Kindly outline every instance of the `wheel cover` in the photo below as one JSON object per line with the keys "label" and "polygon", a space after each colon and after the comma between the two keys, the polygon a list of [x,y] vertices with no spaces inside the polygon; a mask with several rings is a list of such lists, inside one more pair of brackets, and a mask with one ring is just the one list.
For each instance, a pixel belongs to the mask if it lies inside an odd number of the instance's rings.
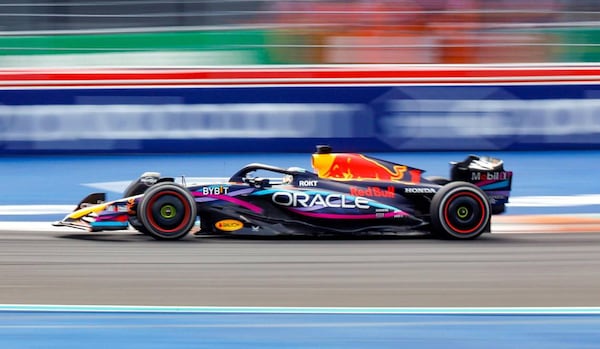
{"label": "wheel cover", "polygon": [[149,224],[156,230],[163,234],[178,233],[182,228],[186,226],[189,221],[191,214],[191,208],[184,195],[176,191],[168,190],[157,193],[150,199],[146,208],[146,214]]}
{"label": "wheel cover", "polygon": [[462,206],[460,206],[457,210],[457,216],[461,219],[466,219],[468,216],[470,212],[468,207]]}
{"label": "wheel cover", "polygon": [[170,204],[166,204],[160,208],[160,214],[162,218],[166,219],[170,219],[174,218],[177,214],[177,208],[174,206]]}
{"label": "wheel cover", "polygon": [[478,195],[474,193],[466,191],[460,191],[450,196],[443,206],[444,221],[448,227],[457,233],[462,234],[470,234],[481,229],[486,221],[487,212],[484,200]]}

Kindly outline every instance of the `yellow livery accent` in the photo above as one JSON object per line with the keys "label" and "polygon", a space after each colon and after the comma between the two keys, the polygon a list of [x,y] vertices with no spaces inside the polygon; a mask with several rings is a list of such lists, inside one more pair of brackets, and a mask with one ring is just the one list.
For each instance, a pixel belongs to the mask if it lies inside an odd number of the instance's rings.
{"label": "yellow livery accent", "polygon": [[215,225],[216,228],[223,231],[229,231],[227,232],[236,231],[242,229],[244,226],[243,222],[242,222],[238,220],[230,219],[226,219],[224,220],[218,221]]}
{"label": "yellow livery accent", "polygon": [[92,213],[98,213],[106,209],[106,207],[110,205],[112,203],[103,203],[105,204],[96,205],[85,208],[80,209],[72,213],[68,216],[68,218],[73,219],[79,219]]}

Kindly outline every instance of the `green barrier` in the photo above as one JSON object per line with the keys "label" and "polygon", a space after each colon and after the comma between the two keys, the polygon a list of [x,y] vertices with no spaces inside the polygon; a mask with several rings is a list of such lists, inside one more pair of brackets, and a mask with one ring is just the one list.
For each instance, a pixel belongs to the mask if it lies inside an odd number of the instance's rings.
{"label": "green barrier", "polygon": [[56,56],[65,56],[70,64],[78,62],[86,66],[95,55],[102,54],[101,60],[110,65],[112,60],[117,65],[126,59],[152,60],[152,57],[161,57],[165,59],[181,57],[193,64],[215,64],[222,65],[231,62],[237,64],[267,64],[280,63],[271,58],[272,54],[268,49],[268,43],[277,39],[274,33],[264,30],[247,30],[240,30],[156,32],[142,33],[97,34],[51,35],[0,37],[0,66],[33,64],[31,65],[44,65],[44,61],[60,62]]}
{"label": "green barrier", "polygon": [[600,47],[597,42],[600,35],[600,28],[586,27],[566,27],[564,28],[552,28],[526,29],[510,30],[500,31],[505,33],[528,34],[538,34],[549,35],[552,39],[551,41],[556,45],[552,47],[552,60],[555,62],[587,62],[596,63],[600,61]]}
{"label": "green barrier", "polygon": [[[61,66],[67,67],[78,66],[177,66],[298,64],[329,63],[324,60],[322,47],[326,34],[299,30],[272,29],[268,30],[254,29],[238,29],[224,30],[216,30],[132,33],[13,36],[0,37],[0,68],[12,67]],[[557,43],[548,52],[547,59],[557,62],[600,62],[600,47],[594,45],[594,40],[600,35],[600,28],[544,28],[534,29],[502,30],[501,33],[529,34],[541,34],[550,36],[550,42]]]}
{"label": "green barrier", "polygon": [[600,48],[597,41],[600,36],[600,28],[564,28],[566,29],[555,30],[551,32],[558,37],[560,42],[566,45],[560,47],[559,60],[565,62],[600,62]]}
{"label": "green barrier", "polygon": [[121,52],[146,50],[221,50],[230,48],[241,49],[261,49],[267,40],[268,33],[263,31],[239,30],[241,31],[223,31],[167,32],[145,33],[96,34],[82,35],[23,36],[11,37],[0,37],[0,45],[5,49],[0,51],[0,55],[63,54],[90,52]]}

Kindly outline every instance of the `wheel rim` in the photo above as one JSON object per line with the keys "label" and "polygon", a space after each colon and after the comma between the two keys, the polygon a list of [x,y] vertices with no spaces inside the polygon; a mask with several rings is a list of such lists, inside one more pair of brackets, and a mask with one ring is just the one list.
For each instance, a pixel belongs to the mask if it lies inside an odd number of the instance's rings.
{"label": "wheel rim", "polygon": [[468,207],[462,206],[457,209],[457,215],[460,219],[464,219],[468,217],[470,211],[469,211]]}
{"label": "wheel rim", "polygon": [[460,234],[470,234],[479,231],[486,221],[486,209],[485,204],[482,198],[474,193],[470,192],[459,192],[452,195],[446,202],[444,206],[444,219],[449,228]]}
{"label": "wheel rim", "polygon": [[189,204],[181,193],[174,191],[164,191],[155,194],[150,200],[146,208],[146,215],[151,226],[160,233],[167,234],[177,233],[189,222],[191,214],[191,209]]}
{"label": "wheel rim", "polygon": [[170,204],[166,204],[160,208],[160,214],[162,218],[166,219],[170,219],[174,218],[177,214],[177,210],[176,207]]}

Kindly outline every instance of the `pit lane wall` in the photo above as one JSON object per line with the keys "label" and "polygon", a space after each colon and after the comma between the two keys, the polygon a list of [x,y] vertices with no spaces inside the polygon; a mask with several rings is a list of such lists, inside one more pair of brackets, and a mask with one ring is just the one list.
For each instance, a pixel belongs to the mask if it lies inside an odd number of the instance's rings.
{"label": "pit lane wall", "polygon": [[406,65],[288,66],[167,69],[154,68],[134,69],[36,69],[0,70],[0,148],[3,154],[242,152],[311,152],[315,144],[326,143],[347,151],[391,151],[600,149],[600,65],[563,65]]}

